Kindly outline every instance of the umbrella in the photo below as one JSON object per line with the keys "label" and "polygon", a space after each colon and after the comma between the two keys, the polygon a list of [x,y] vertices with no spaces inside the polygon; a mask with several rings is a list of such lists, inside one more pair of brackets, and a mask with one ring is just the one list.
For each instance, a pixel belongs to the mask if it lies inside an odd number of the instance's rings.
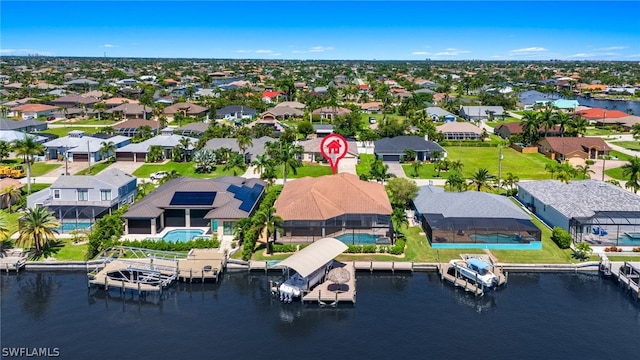
{"label": "umbrella", "polygon": [[351,279],[351,275],[349,271],[342,267],[338,267],[340,268],[335,268],[329,271],[327,278],[328,280],[333,282],[337,285],[336,287],[336,291],[342,291],[342,284],[346,283]]}

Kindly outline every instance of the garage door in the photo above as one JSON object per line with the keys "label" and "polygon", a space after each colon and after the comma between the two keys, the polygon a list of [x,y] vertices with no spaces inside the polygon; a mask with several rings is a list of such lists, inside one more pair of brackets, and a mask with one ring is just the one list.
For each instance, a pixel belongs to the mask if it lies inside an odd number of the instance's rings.
{"label": "garage door", "polygon": [[400,159],[400,155],[383,155],[383,161],[399,161]]}
{"label": "garage door", "polygon": [[133,153],[116,153],[116,160],[119,161],[132,161],[134,160]]}
{"label": "garage door", "polygon": [[88,154],[84,153],[74,153],[73,156],[73,161],[76,162],[88,162]]}

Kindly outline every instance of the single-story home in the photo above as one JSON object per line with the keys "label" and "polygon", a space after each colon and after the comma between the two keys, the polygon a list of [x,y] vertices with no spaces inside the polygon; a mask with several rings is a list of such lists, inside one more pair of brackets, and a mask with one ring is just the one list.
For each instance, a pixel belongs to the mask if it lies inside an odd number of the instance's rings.
{"label": "single-story home", "polygon": [[[507,139],[511,136],[515,134],[523,134],[523,130],[521,124],[518,122],[506,122],[499,125],[494,129],[494,133],[502,138]],[[538,130],[538,134],[542,135],[546,134],[548,136],[560,136],[560,126],[556,124],[553,128],[547,129],[541,125]]]}
{"label": "single-story home", "polygon": [[475,191],[455,192],[444,192],[443,189],[432,186],[421,186],[418,194],[413,200],[413,205],[415,212],[415,220],[421,224],[424,231],[433,248],[485,248],[489,247],[515,250],[520,249],[541,249],[541,230],[533,224],[528,214],[504,196]]}
{"label": "single-story home", "polygon": [[277,242],[298,243],[312,242],[325,237],[336,237],[350,244],[354,234],[367,234],[371,236],[389,236],[393,231],[390,219],[392,209],[384,185],[360,180],[357,175],[345,173],[323,176],[315,178],[307,177],[287,182],[274,205],[277,215],[281,216],[284,221],[284,232],[279,234]]}
{"label": "single-story home", "polygon": [[245,119],[251,119],[255,117],[257,113],[256,109],[248,107],[241,105],[230,105],[216,110],[216,119],[236,120]]}
{"label": "single-story home", "polygon": [[300,117],[304,115],[304,111],[286,106],[277,106],[271,109],[270,109],[262,115],[269,113],[272,114],[275,118],[286,119],[292,117]]}
{"label": "single-story home", "polygon": [[425,109],[420,111],[424,111],[432,120],[436,121],[440,121],[451,122],[456,121],[457,117],[453,114],[439,107],[428,107]]}
{"label": "single-story home", "polygon": [[115,97],[113,98],[107,99],[104,101],[106,109],[110,109],[116,107],[125,103],[134,104],[139,104],[139,102],[140,101],[131,99],[119,97]]}
{"label": "single-story home", "polygon": [[229,176],[213,179],[202,179],[182,177],[168,181],[141,200],[133,204],[123,216],[125,223],[125,235],[132,234],[142,234],[155,235],[159,233],[166,227],[189,228],[205,228],[208,234],[215,234],[219,240],[227,239],[233,239],[235,223],[239,220],[251,216],[257,208],[266,188],[266,184],[263,180]]}
{"label": "single-story home", "polygon": [[552,159],[559,160],[564,160],[572,158],[591,159],[597,159],[604,155],[607,155],[611,149],[601,137],[546,137],[538,141],[538,152],[543,154]]}
{"label": "single-story home", "polygon": [[79,108],[84,107],[92,107],[96,103],[100,101],[100,99],[85,96],[76,94],[72,94],[66,96],[60,97],[56,99],[49,101],[48,104],[53,106],[57,108],[63,107],[64,108],[70,108],[75,107]]}
{"label": "single-story home", "polygon": [[174,130],[174,133],[181,135],[193,137],[200,137],[209,127],[210,123],[200,122],[192,122],[178,128]]}
{"label": "single-story home", "polygon": [[478,127],[470,123],[466,122],[448,122],[435,128],[436,130],[444,135],[444,139],[449,140],[477,140],[481,138],[482,130]]}
{"label": "single-story home", "polygon": [[[318,137],[318,138],[311,139],[298,142],[298,145],[302,146],[304,150],[303,154],[302,161],[309,162],[315,162],[317,158],[324,159],[322,155],[320,146],[323,138]],[[345,158],[357,159],[359,154],[357,144],[355,141],[347,141],[348,148],[346,153]]]}
{"label": "single-story home", "polygon": [[35,119],[39,117],[47,117],[53,115],[54,112],[58,110],[58,107],[48,105],[40,104],[24,104],[11,108],[10,111],[13,115],[13,116],[22,117],[23,120],[30,120]]}
{"label": "single-story home", "polygon": [[304,110],[306,107],[306,105],[302,103],[295,101],[285,101],[280,103],[279,102],[276,106],[276,107],[280,107],[280,106],[292,108],[300,110]]}
{"label": "single-story home", "polygon": [[[256,139],[252,139],[252,143],[246,150],[246,161],[254,161],[260,155],[266,152],[266,143],[276,141],[276,139],[266,136]],[[204,147],[211,150],[216,150],[222,148],[226,148],[238,153],[242,153],[238,145],[236,138],[214,138],[207,141]]]}
{"label": "single-story home", "polygon": [[460,116],[468,121],[486,121],[490,119],[499,118],[503,119],[506,115],[503,106],[461,106],[459,113]]}
{"label": "single-story home", "polygon": [[556,226],[569,231],[575,241],[586,241],[596,245],[600,244],[605,245],[627,246],[639,243],[636,236],[640,231],[640,196],[609,183],[596,180],[580,180],[572,181],[567,184],[557,180],[518,182],[517,199],[531,211],[548,225],[552,227]]}
{"label": "single-story home", "polygon": [[124,103],[120,105],[107,110],[106,109],[106,113],[111,114],[115,114],[123,117],[129,119],[142,119],[146,120],[151,118],[153,114],[153,108],[144,105],[129,103]]}
{"label": "single-story home", "polygon": [[173,148],[181,144],[181,140],[185,138],[189,139],[189,145],[186,150],[190,152],[193,151],[195,144],[199,139],[174,134],[172,128],[165,128],[160,131],[160,135],[158,135],[139,143],[133,143],[120,148],[116,152],[116,161],[124,161],[143,162],[147,159],[151,146],[161,146],[163,149],[163,158],[171,158],[171,153]]}
{"label": "single-story home", "polygon": [[351,110],[341,107],[323,107],[312,111],[312,115],[314,115],[319,116],[324,119],[332,119],[337,116],[341,116],[346,115],[351,113]]}
{"label": "single-story home", "polygon": [[140,119],[131,119],[112,126],[115,134],[124,135],[124,136],[133,137],[138,133],[140,128],[144,126],[150,127],[152,134],[156,135],[159,131],[161,126],[160,122],[156,121]]}
{"label": "single-story home", "polygon": [[37,131],[45,131],[48,127],[47,123],[43,121],[39,121],[31,119],[18,121],[5,119],[0,119],[0,130],[11,130],[29,133]]}
{"label": "single-story home", "polygon": [[311,126],[313,126],[314,132],[316,136],[321,138],[333,133],[334,131],[333,125],[329,124],[315,124]]}
{"label": "single-story home", "polygon": [[441,158],[446,157],[447,151],[438,144],[425,138],[418,136],[400,136],[392,138],[383,138],[374,142],[374,153],[376,158],[380,158],[384,161],[400,161],[404,155],[406,150],[411,150],[415,151],[417,160],[422,161],[432,160],[432,154],[436,151],[440,153]]}
{"label": "single-story home", "polygon": [[[4,193],[4,192],[8,187],[12,187],[15,189],[20,189],[24,186],[26,186],[20,180],[9,178],[2,178],[4,179],[0,179],[0,194]],[[6,202],[6,198],[0,198],[0,209],[5,209],[7,206]],[[11,202],[12,206],[14,203],[15,205],[16,199],[12,199]]]}
{"label": "single-story home", "polygon": [[187,116],[199,117],[200,116],[205,116],[208,114],[209,108],[205,107],[195,104],[183,102],[184,103],[175,103],[171,105],[164,108],[164,113],[172,116],[176,114],[176,113],[180,113]]}

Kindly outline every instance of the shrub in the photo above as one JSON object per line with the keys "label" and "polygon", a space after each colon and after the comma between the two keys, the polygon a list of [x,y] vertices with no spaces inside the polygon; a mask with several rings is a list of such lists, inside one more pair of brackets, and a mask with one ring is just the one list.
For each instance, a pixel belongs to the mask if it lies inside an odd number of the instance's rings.
{"label": "shrub", "polygon": [[572,239],[571,235],[565,230],[561,228],[557,227],[554,227],[552,233],[551,239],[555,242],[558,247],[562,249],[567,249],[570,247]]}
{"label": "shrub", "polygon": [[272,252],[275,253],[291,253],[296,251],[296,245],[290,244],[272,244]]}
{"label": "shrub", "polygon": [[404,253],[405,245],[405,240],[399,239],[395,242],[395,243],[393,247],[392,246],[389,252],[394,255],[400,255]]}
{"label": "shrub", "polygon": [[362,250],[363,253],[376,253],[377,248],[376,245],[363,245],[361,250]]}
{"label": "shrub", "polygon": [[197,239],[185,242],[174,242],[163,240],[147,239],[140,241],[127,241],[121,242],[122,246],[142,248],[151,250],[170,251],[188,251],[195,248],[197,249],[210,248],[217,248],[221,245],[218,240],[213,238],[209,239],[205,238],[195,238]]}
{"label": "shrub", "polygon": [[347,253],[361,253],[362,251],[362,246],[360,245],[348,245],[348,249],[344,252]]}

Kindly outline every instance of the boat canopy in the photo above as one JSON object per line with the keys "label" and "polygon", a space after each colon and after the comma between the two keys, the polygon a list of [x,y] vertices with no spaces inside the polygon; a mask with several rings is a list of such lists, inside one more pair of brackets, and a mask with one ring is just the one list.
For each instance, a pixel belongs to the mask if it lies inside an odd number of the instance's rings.
{"label": "boat canopy", "polygon": [[477,269],[484,270],[488,270],[490,269],[490,265],[484,261],[480,259],[476,258],[470,258],[467,260],[470,265],[476,267]]}
{"label": "boat canopy", "polygon": [[342,242],[334,238],[323,238],[318,240],[279,263],[278,267],[287,267],[295,270],[300,276],[305,277],[309,276],[315,271],[322,267],[346,250],[348,246]]}

